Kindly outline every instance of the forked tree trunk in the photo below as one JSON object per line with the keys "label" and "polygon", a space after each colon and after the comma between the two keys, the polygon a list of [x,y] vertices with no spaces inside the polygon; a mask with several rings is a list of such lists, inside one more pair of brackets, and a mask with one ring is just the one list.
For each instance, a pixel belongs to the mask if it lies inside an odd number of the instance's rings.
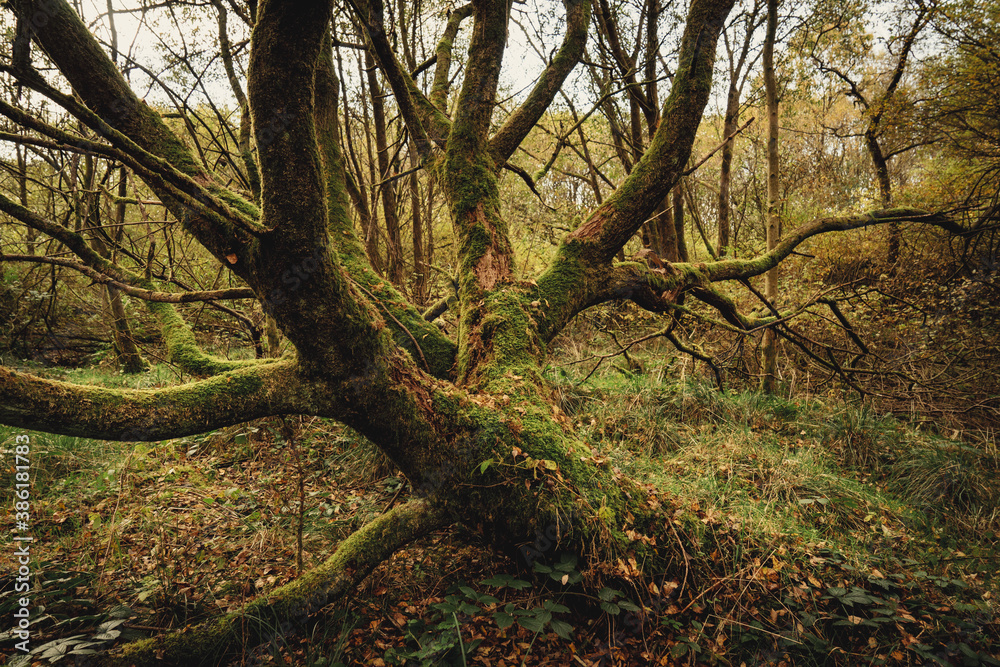
{"label": "forked tree trunk", "polygon": [[[515,280],[513,244],[500,207],[499,173],[542,114],[584,51],[590,2],[567,0],[566,39],[526,100],[497,130],[493,120],[511,6],[508,0],[477,0],[464,80],[452,117],[442,117],[385,52],[387,39],[377,23],[366,33],[403,115],[418,107],[431,121],[406,120],[413,137],[430,125],[444,146],[430,158],[453,221],[459,266],[457,342],[449,341],[366,263],[364,243],[355,233],[336,112],[339,107],[329,31],[332,2],[261,1],[251,42],[247,95],[256,129],[275,109],[291,119],[276,140],[256,142],[262,191],[259,208],[218,186],[153,109],[141,104],[65,0],[45,0],[53,12],[41,39],[46,52],[89,108],[109,119],[105,135],[134,141],[152,187],[191,236],[251,289],[281,329],[294,355],[243,362],[213,359],[198,350],[191,331],[169,303],[153,303],[172,361],[206,378],[153,392],[83,387],[37,378],[0,367],[0,419],[20,426],[125,440],[160,440],[269,415],[310,414],[339,420],[370,439],[405,473],[416,499],[373,522],[344,542],[324,566],[233,616],[160,641],[146,641],[108,659],[121,663],[214,664],[267,637],[268,629],[324,606],[407,540],[443,523],[458,523],[525,562],[576,552],[592,567],[618,573],[631,558],[649,571],[664,571],[677,556],[672,541],[652,539],[671,518],[658,497],[597,457],[564,413],[542,373],[549,344],[576,315],[592,305],[626,297],[656,312],[670,311],[682,289],[708,292],[713,281],[760,275],[820,228],[808,228],[778,253],[752,260],[658,268],[613,259],[658,207],[672,212],[670,195],[682,177],[711,89],[716,44],[733,0],[692,0],[671,88],[655,131],[622,185],[562,241],[550,265],[534,280]],[[103,260],[76,234],[19,209],[0,195],[0,205],[55,237],[89,262],[118,277],[130,289],[159,287]],[[358,1],[357,12],[370,24],[380,4]],[[841,223],[860,227],[875,219],[864,216]],[[632,101],[637,116],[643,96],[637,88]],[[170,158],[168,170],[145,154]]]}

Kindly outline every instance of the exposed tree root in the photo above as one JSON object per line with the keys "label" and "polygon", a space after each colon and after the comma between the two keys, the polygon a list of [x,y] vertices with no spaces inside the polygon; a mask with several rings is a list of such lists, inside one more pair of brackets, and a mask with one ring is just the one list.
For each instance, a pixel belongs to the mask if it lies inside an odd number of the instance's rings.
{"label": "exposed tree root", "polygon": [[414,500],[389,511],[363,527],[346,539],[326,562],[292,582],[249,604],[241,610],[194,628],[164,636],[135,642],[102,656],[91,664],[123,666],[164,665],[213,666],[226,664],[266,642],[290,633],[310,615],[344,595],[360,582],[378,565],[407,543],[450,522],[422,500]]}

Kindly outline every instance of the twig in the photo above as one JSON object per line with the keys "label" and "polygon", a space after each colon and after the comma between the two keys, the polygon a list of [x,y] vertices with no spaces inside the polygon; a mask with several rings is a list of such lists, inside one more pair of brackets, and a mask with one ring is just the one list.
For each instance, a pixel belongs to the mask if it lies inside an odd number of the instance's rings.
{"label": "twig", "polygon": [[417,340],[411,332],[389,311],[388,307],[384,304],[368,290],[357,282],[352,279],[353,284],[376,304],[381,307],[387,316],[398,326],[404,331],[413,343],[418,354],[425,369],[430,372],[429,365]]}

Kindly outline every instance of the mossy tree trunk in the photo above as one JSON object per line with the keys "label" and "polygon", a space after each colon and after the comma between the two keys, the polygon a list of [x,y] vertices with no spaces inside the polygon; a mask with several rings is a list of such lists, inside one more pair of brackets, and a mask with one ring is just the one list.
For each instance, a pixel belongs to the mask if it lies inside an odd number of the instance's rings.
{"label": "mossy tree trunk", "polygon": [[[631,554],[655,569],[665,558],[633,536],[660,529],[655,506],[640,487],[599,463],[560,410],[540,371],[550,342],[578,313],[598,303],[627,298],[652,311],[666,312],[686,289],[744,328],[758,327],[712,289],[712,282],[760,275],[812,235],[906,218],[950,226],[942,217],[908,209],[819,221],[798,229],[762,258],[701,264],[673,263],[661,268],[613,259],[682,178],[710,91],[716,43],[734,0],[692,0],[676,70],[648,147],[621,185],[564,239],[550,265],[532,282],[513,279],[514,253],[498,195],[498,176],[582,56],[590,19],[590,2],[568,0],[565,39],[525,101],[491,134],[509,21],[508,0],[479,0],[453,13],[440,45],[431,98],[425,97],[396,60],[380,27],[380,5],[359,3],[372,51],[384,73],[426,166],[434,171],[452,215],[459,247],[458,335],[451,341],[372,268],[354,226],[338,122],[338,86],[328,29],[333,3],[265,0],[258,5],[251,41],[247,94],[260,180],[259,206],[220,186],[151,108],[139,101],[66,0],[21,2],[21,12],[46,12],[46,28],[35,37],[83,102],[46,90],[104,140],[86,146],[120,159],[152,188],[189,233],[245,284],[280,329],[292,351],[281,358],[234,362],[212,358],[197,349],[192,332],[154,281],[102,257],[76,232],[44,218],[0,194],[0,210],[62,243],[88,267],[151,303],[172,360],[202,380],[157,391],[110,390],[51,381],[0,368],[0,422],[29,428],[106,439],[155,440],[192,434],[266,415],[305,414],[334,418],[367,436],[406,474],[419,501],[383,518],[344,545],[310,587],[291,586],[248,614],[313,610],[315,585],[327,591],[385,554],[385,549],[361,549],[372,532],[395,535],[383,543],[395,549],[426,526],[456,521],[527,561],[570,549],[595,563]],[[176,664],[188,664],[195,635],[240,645],[260,640],[260,633],[239,635],[230,619],[169,645],[144,645],[121,659],[138,665],[160,653]],[[473,19],[463,82],[452,118],[444,114],[452,42],[463,18]],[[64,141],[59,130],[9,112],[34,131]],[[26,85],[47,88],[41,78],[25,77]],[[537,534],[545,534],[549,549],[536,548]]]}

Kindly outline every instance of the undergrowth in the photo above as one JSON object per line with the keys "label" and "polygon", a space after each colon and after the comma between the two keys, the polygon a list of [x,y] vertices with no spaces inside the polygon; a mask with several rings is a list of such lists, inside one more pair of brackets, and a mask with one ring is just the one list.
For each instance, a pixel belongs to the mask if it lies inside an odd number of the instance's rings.
{"label": "undergrowth", "polygon": [[[800,664],[804,665],[919,664],[998,665],[1000,638],[995,616],[1000,490],[997,442],[989,438],[957,440],[918,430],[869,408],[816,397],[783,397],[719,390],[694,379],[665,382],[649,360],[643,376],[610,365],[581,383],[582,375],[552,374],[562,405],[598,457],[644,484],[674,513],[661,531],[645,538],[682,556],[655,577],[624,576],[600,585],[590,565],[563,554],[525,573],[465,532],[441,531],[399,553],[370,576],[350,599],[311,618],[310,624],[247,657],[268,665],[463,665]],[[43,664],[71,660],[131,638],[183,627],[231,610],[297,576],[299,555],[305,568],[323,561],[344,537],[411,493],[407,482],[380,453],[356,434],[321,419],[274,419],[174,441],[126,445],[32,433],[33,659]],[[0,612],[9,618],[16,605],[12,575],[0,578]],[[1,429],[4,468],[11,471],[15,430]],[[8,549],[1,572],[16,572]],[[300,466],[291,465],[290,447],[298,448]],[[4,503],[10,507],[12,484],[5,484]],[[4,652],[11,657],[13,637],[7,633]],[[641,564],[622,563],[621,573]]]}

